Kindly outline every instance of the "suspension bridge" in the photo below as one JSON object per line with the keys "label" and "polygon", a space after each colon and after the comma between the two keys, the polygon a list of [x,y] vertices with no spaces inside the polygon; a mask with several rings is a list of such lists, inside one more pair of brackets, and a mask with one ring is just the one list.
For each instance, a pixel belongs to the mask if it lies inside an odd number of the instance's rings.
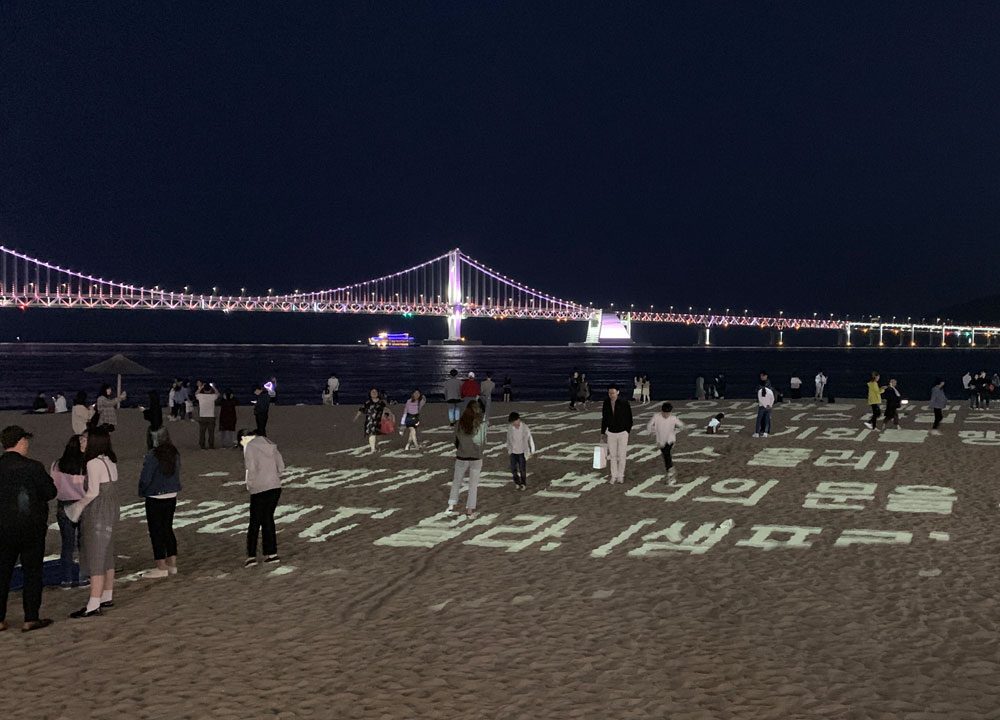
{"label": "suspension bridge", "polygon": [[973,347],[1000,344],[1000,327],[933,322],[884,321],[879,317],[857,319],[814,316],[800,317],[725,313],[642,310],[615,311],[561,299],[516,281],[455,249],[405,270],[337,288],[286,294],[247,295],[243,289],[240,295],[208,294],[140,286],[79,272],[0,246],[0,308],[53,308],[243,312],[289,312],[440,317],[447,321],[447,342],[462,343],[462,321],[467,318],[522,319],[588,323],[585,344],[601,345],[630,344],[633,323],[662,323],[695,327],[698,344],[711,345],[712,330],[726,328],[754,328],[770,332],[773,344],[784,345],[786,332],[801,330],[837,331],[840,345]]}

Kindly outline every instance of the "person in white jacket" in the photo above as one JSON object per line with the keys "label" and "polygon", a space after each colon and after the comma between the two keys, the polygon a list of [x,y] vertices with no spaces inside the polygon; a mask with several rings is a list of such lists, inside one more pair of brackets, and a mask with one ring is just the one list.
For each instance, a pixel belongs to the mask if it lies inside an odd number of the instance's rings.
{"label": "person in white jacket", "polygon": [[666,402],[661,405],[661,411],[653,415],[647,426],[647,432],[653,435],[657,447],[661,452],[668,477],[672,476],[676,473],[672,459],[672,449],[676,441],[676,435],[679,430],[683,430],[686,426],[672,413],[673,407],[671,403]]}
{"label": "person in white jacket", "polygon": [[827,378],[824,372],[820,370],[815,377],[815,400],[820,401],[823,399],[826,383],[827,385]]}
{"label": "person in white jacket", "polygon": [[239,441],[243,448],[247,488],[251,495],[249,523],[247,533],[247,556],[245,568],[258,564],[257,555],[258,534],[262,531],[263,537],[262,544],[265,563],[279,563],[274,515],[281,493],[281,475],[285,468],[282,456],[274,442],[254,431],[241,431]]}
{"label": "person in white jacket", "polygon": [[758,407],[754,438],[762,437],[767,438],[771,430],[771,413],[775,399],[774,392],[766,385],[766,378],[762,378],[760,382],[760,386],[757,393]]}
{"label": "person in white jacket", "polygon": [[508,417],[509,424],[507,429],[506,446],[510,456],[510,465],[513,481],[518,490],[524,490],[526,486],[526,463],[528,458],[535,453],[535,447],[531,433],[528,427],[521,419],[517,412],[511,412]]}

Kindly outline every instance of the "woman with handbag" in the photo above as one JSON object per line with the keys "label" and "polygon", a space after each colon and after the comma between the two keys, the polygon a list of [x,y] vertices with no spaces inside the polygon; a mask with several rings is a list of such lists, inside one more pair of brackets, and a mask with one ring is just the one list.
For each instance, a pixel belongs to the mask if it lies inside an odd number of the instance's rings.
{"label": "woman with handbag", "polygon": [[417,428],[420,423],[420,412],[426,401],[426,399],[419,389],[415,389],[406,403],[404,407],[404,414],[401,423],[402,428],[400,433],[408,431],[404,450],[409,450],[411,442],[414,450],[419,450],[420,448],[417,438]]}
{"label": "woman with handbag", "polygon": [[114,535],[120,512],[120,508],[116,485],[118,477],[117,458],[112,448],[110,433],[102,427],[89,431],[85,449],[87,488],[83,498],[68,506],[65,511],[70,520],[81,522],[81,532],[80,573],[90,578],[90,595],[86,606],[71,614],[70,618],[87,618],[101,615],[103,610],[113,606],[113,588],[115,573]]}
{"label": "woman with handbag", "polygon": [[69,440],[60,459],[51,465],[50,474],[57,489],[57,510],[56,517],[61,537],[61,548],[60,559],[63,572],[62,587],[78,586],[81,580],[74,564],[74,553],[80,546],[80,525],[67,517],[65,510],[70,505],[84,497],[87,487],[85,452],[87,445],[87,434],[74,434]]}
{"label": "woman with handbag", "polygon": [[372,387],[369,392],[369,397],[359,409],[355,418],[363,416],[363,431],[370,449],[370,454],[375,454],[378,435],[382,434],[383,418],[387,410],[385,402],[381,399],[379,389]]}

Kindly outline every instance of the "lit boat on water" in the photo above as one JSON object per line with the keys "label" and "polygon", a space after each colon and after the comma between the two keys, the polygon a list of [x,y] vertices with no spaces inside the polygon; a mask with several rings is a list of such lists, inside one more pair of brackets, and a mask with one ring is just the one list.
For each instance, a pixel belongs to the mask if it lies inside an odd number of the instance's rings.
{"label": "lit boat on water", "polygon": [[416,345],[416,340],[408,333],[390,333],[383,331],[368,339],[368,345],[382,349],[393,347],[410,347]]}

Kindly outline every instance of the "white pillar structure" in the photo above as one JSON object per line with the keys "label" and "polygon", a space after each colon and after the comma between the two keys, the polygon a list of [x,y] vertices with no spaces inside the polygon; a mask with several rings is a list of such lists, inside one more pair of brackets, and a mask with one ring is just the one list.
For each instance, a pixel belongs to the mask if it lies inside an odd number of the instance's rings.
{"label": "white pillar structure", "polygon": [[457,250],[453,250],[448,255],[449,274],[448,279],[448,304],[452,312],[447,319],[448,329],[448,342],[458,342],[462,341],[461,324],[463,316],[463,290],[461,280],[459,254]]}

